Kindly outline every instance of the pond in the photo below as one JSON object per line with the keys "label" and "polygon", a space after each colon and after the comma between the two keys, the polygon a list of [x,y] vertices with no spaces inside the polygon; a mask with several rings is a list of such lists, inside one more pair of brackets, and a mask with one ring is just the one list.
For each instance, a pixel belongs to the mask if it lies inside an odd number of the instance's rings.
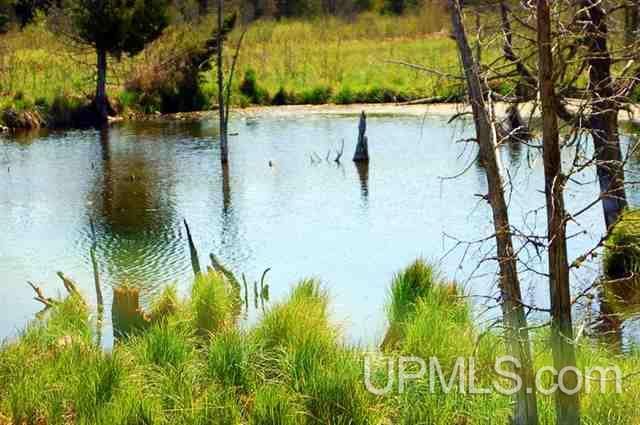
{"label": "pond", "polygon": [[[498,313],[490,299],[496,295],[495,264],[478,262],[493,251],[492,243],[465,245],[458,241],[475,241],[492,234],[489,206],[478,195],[486,193],[486,181],[473,144],[457,142],[471,134],[471,127],[448,124],[448,117],[426,114],[422,116],[369,116],[368,125],[371,161],[367,168],[356,167],[352,161],[359,119],[354,115],[295,114],[288,115],[235,116],[231,124],[230,161],[226,177],[220,165],[215,120],[195,122],[131,122],[113,126],[108,132],[88,131],[49,132],[27,137],[0,138],[0,230],[0,339],[16,335],[40,308],[26,282],[31,280],[52,295],[63,291],[55,272],[59,270],[76,280],[90,301],[96,303],[90,250],[94,223],[99,267],[107,307],[113,294],[109,287],[125,281],[141,287],[145,300],[173,281],[185,294],[193,278],[183,220],[187,219],[203,263],[213,253],[236,274],[244,273],[251,284],[267,269],[272,302],[283,298],[295,282],[305,277],[319,277],[332,296],[332,313],[349,341],[369,346],[380,340],[385,330],[384,307],[393,274],[420,256],[437,263],[444,276],[459,281],[474,298],[479,323],[489,323]],[[530,233],[543,233],[545,222],[542,165],[539,150],[512,143],[502,149],[501,156],[513,182],[508,191],[514,224]],[[605,229],[599,205],[580,216],[570,227],[569,257],[574,258],[597,242]],[[594,170],[586,170],[571,187],[566,201],[570,212],[579,210],[598,196]],[[522,277],[527,303],[548,306],[547,281],[524,267]],[[599,272],[599,264],[591,263],[571,274],[575,291],[588,287]],[[524,257],[534,268],[543,265],[533,249]],[[340,165],[332,161],[344,138],[345,148]],[[633,204],[640,196],[634,189],[630,195]],[[249,323],[261,313],[251,310]]]}

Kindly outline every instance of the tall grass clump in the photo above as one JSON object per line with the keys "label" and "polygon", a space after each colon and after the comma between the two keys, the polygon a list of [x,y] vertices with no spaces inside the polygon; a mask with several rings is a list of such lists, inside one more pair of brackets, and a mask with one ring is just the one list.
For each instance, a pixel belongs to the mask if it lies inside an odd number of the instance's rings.
{"label": "tall grass clump", "polygon": [[375,401],[362,384],[362,362],[359,354],[348,349],[340,343],[338,330],[328,319],[328,295],[315,280],[308,279],[299,283],[293,290],[286,302],[276,305],[267,312],[255,331],[254,335],[264,351],[265,363],[265,377],[284,383],[300,397],[300,401],[311,423],[352,424],[365,424],[374,423],[379,416]]}
{"label": "tall grass clump", "polygon": [[141,363],[161,368],[180,368],[188,360],[192,357],[194,349],[194,345],[192,341],[193,336],[189,332],[168,324],[163,323],[151,326],[146,332],[131,342],[138,359]]}
{"label": "tall grass clump", "polygon": [[60,423],[66,417],[74,416],[85,418],[87,423],[98,422],[101,415],[108,409],[123,385],[125,371],[120,356],[103,353],[102,349],[94,344],[92,338],[92,326],[87,305],[75,295],[58,302],[46,312],[45,316],[32,323],[18,341],[3,345],[0,351],[0,412],[8,413],[13,423]]}
{"label": "tall grass clump", "polygon": [[426,298],[433,287],[438,284],[439,278],[433,266],[421,259],[414,262],[409,266],[395,275],[391,283],[390,298],[388,309],[388,318],[391,323],[397,322],[400,323],[405,322],[415,311],[419,301]]}
{"label": "tall grass clump", "polygon": [[363,361],[360,353],[346,349],[342,347],[335,350],[331,355],[317,361],[308,371],[304,379],[300,379],[294,384],[294,388],[303,395],[304,404],[311,417],[316,418],[317,423],[345,424],[377,424],[384,417],[384,410],[379,400],[365,389],[363,377]]}
{"label": "tall grass clump", "polygon": [[428,298],[431,292],[442,291],[441,284],[438,274],[434,267],[422,259],[418,259],[406,268],[396,274],[392,280],[387,308],[387,316],[389,324],[389,328],[382,345],[384,349],[393,348],[399,340],[403,338],[407,323],[414,317],[417,308],[420,302]]}
{"label": "tall grass clump", "polygon": [[458,357],[473,354],[476,332],[472,324],[471,310],[466,300],[461,299],[446,286],[436,286],[429,292],[428,296],[419,300],[413,317],[403,324],[403,339],[400,345],[402,350],[425,358],[438,357],[442,363],[453,361]]}
{"label": "tall grass clump", "polygon": [[[435,268],[420,258],[397,274],[392,281],[388,309],[389,329],[383,343],[383,349],[407,356],[417,356],[428,361],[432,358],[436,358],[447,381],[458,359],[475,357],[477,365],[476,381],[479,386],[490,382],[492,375],[486,371],[492,370],[497,350],[501,345],[500,339],[488,334],[480,340],[472,320],[471,307],[454,284],[443,281]],[[510,413],[509,398],[494,394],[475,396],[470,396],[456,386],[450,391],[446,391],[438,382],[434,388],[428,379],[424,378],[409,383],[403,392],[391,396],[389,408],[394,412],[395,422],[403,424],[425,423],[436,424],[465,423],[506,423]],[[418,367],[413,364],[408,367]]]}
{"label": "tall grass clump", "polygon": [[250,417],[249,423],[253,425],[293,425],[304,424],[306,419],[305,414],[299,402],[299,397],[283,385],[275,384],[267,384],[258,388],[255,395],[253,408]]}
{"label": "tall grass clump", "polygon": [[272,306],[266,313],[257,327],[254,331],[255,337],[266,350],[278,350],[304,347],[308,344],[317,344],[318,349],[331,346],[336,343],[337,331],[329,322],[328,313],[328,295],[321,287],[318,281],[311,279],[307,279],[300,282],[292,291],[287,301]]}
{"label": "tall grass clump", "polygon": [[[612,351],[609,345],[587,338],[581,338],[576,341],[577,368],[585,373],[585,383],[580,393],[581,411],[584,423],[593,425],[600,424],[633,425],[637,424],[640,417],[640,407],[635,400],[635,396],[640,390],[640,380],[636,376],[638,363],[640,356],[637,345],[630,345],[624,353]],[[547,328],[533,333],[533,340],[536,351],[534,362],[535,370],[553,364],[550,346],[550,332]],[[553,423],[555,416],[555,400],[553,395],[547,395],[539,394],[538,398],[541,423]],[[621,392],[617,391],[613,373],[606,374],[604,382],[599,381],[600,375],[597,369],[610,367],[619,368],[621,375]],[[552,384],[550,375],[545,375],[543,381],[543,387],[548,388]],[[600,390],[600,385],[604,385],[604,391]]]}
{"label": "tall grass clump", "polygon": [[191,308],[193,325],[199,334],[203,335],[214,334],[233,325],[236,319],[236,298],[232,292],[232,288],[222,274],[211,270],[206,273],[197,276],[193,285],[191,293]]}
{"label": "tall grass clump", "polygon": [[218,382],[228,389],[234,389],[245,394],[249,394],[252,390],[257,379],[254,367],[258,359],[257,345],[240,330],[235,329],[231,329],[213,336],[207,351],[207,372],[211,378]]}
{"label": "tall grass clump", "polygon": [[337,339],[337,329],[330,324],[328,316],[328,296],[320,287],[318,282],[310,278],[301,282],[294,288],[286,301],[275,305],[267,311],[259,324],[253,331],[253,338],[260,347],[264,358],[264,373],[267,378],[280,379],[285,379],[291,382],[297,382],[306,378],[315,365],[335,352],[338,346]]}

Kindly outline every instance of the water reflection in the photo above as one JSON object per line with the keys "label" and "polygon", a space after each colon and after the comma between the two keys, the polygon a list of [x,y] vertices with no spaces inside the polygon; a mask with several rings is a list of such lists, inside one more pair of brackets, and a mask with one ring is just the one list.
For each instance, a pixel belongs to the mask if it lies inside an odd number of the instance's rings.
{"label": "water reflection", "polygon": [[[178,219],[172,200],[173,185],[176,166],[173,156],[151,151],[140,138],[146,134],[138,134],[134,137],[124,135],[117,129],[104,128],[98,132],[101,162],[94,165],[97,169],[94,187],[89,196],[88,213],[96,226],[98,254],[99,260],[107,271],[112,284],[128,283],[139,287],[153,287],[159,284],[154,266],[174,261],[176,257],[181,258],[183,249],[181,238],[176,237]],[[159,153],[162,157],[160,164],[157,157]]]}
{"label": "water reflection", "polygon": [[222,166],[222,186],[223,208],[223,216],[226,218],[230,214],[231,206],[231,191],[229,169],[229,164],[225,162]]}
{"label": "water reflection", "polygon": [[600,303],[598,316],[594,325],[594,330],[596,334],[606,345],[615,350],[620,350],[623,345],[623,319],[618,311],[617,313],[602,290],[599,296]]}
{"label": "water reflection", "polygon": [[354,162],[358,174],[360,185],[360,190],[362,203],[365,208],[368,204],[369,192],[369,161],[359,162]]}
{"label": "water reflection", "polygon": [[523,158],[522,157],[524,149],[524,143],[518,140],[514,140],[513,139],[505,143],[506,151],[508,155],[509,165],[511,167],[515,167],[519,166],[522,162]]}

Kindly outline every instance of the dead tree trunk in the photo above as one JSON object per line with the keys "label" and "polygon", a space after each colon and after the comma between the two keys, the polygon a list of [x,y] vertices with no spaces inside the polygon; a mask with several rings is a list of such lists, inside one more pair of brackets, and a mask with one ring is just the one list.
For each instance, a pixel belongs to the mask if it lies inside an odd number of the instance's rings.
{"label": "dead tree trunk", "polygon": [[[449,0],[449,7],[451,15],[453,32],[457,43],[467,83],[469,97],[472,108],[480,157],[486,171],[488,187],[488,198],[493,214],[493,221],[497,246],[497,255],[499,263],[501,300],[507,345],[510,352],[521,363],[515,372],[522,378],[523,386],[515,395],[515,404],[513,418],[513,423],[517,425],[530,425],[538,423],[537,407],[529,338],[517,270],[516,257],[513,246],[501,172],[496,152],[496,141],[483,96],[479,66],[474,58],[465,33],[459,0]],[[527,389],[533,389],[530,393]]]}
{"label": "dead tree trunk", "polygon": [[[555,95],[551,38],[551,20],[548,0],[537,0],[537,22],[539,65],[539,79],[543,127],[543,150],[547,220],[549,276],[552,323],[552,347],[555,370],[561,371],[576,365],[575,349],[573,343],[573,334],[569,278],[566,241],[566,217],[563,194],[566,177],[562,173],[557,114],[555,110]],[[556,393],[556,406],[557,424],[562,425],[578,425],[580,421],[580,407],[578,393],[570,395],[559,389]],[[563,378],[565,388],[572,389],[576,388],[577,375],[573,373],[564,373]]]}
{"label": "dead tree trunk", "polygon": [[223,12],[223,0],[218,0],[217,11],[217,21],[218,25],[217,38],[217,59],[216,63],[217,75],[218,101],[219,129],[221,162],[224,164],[228,163],[228,146],[227,127],[225,101],[224,93],[223,56],[223,41],[224,37],[223,30],[224,25]]}
{"label": "dead tree trunk", "polygon": [[355,153],[353,159],[354,162],[369,162],[368,144],[368,140],[366,134],[366,115],[363,110],[360,117],[359,128],[359,134]]}
{"label": "dead tree trunk", "polygon": [[597,170],[600,186],[605,222],[608,229],[615,223],[627,205],[624,183],[624,173],[618,126],[618,115],[619,107],[614,92],[614,84],[611,74],[612,59],[607,45],[608,31],[606,13],[599,1],[591,0],[582,0],[582,6],[588,22],[585,37],[590,52],[588,56],[589,70],[589,89],[591,93],[591,112],[589,125],[594,143]]}
{"label": "dead tree trunk", "polygon": [[138,288],[122,285],[124,286],[114,287],[113,291],[112,318],[114,337],[116,341],[136,333],[146,328],[149,324],[149,320],[140,305],[140,292]]}
{"label": "dead tree trunk", "polygon": [[100,125],[104,125],[108,122],[109,108],[106,90],[107,74],[107,51],[101,47],[96,50],[97,58],[97,69],[96,92],[94,103],[98,119]]}
{"label": "dead tree trunk", "polygon": [[638,34],[638,29],[640,22],[640,5],[638,0],[629,0],[625,7],[625,43],[628,45],[632,45],[636,41]]}

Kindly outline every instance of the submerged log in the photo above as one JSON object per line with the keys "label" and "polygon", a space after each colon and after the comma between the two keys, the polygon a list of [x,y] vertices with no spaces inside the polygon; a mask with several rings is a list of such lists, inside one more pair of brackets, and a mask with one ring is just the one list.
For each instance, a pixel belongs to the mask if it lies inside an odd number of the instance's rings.
{"label": "submerged log", "polygon": [[358,140],[355,153],[353,159],[354,162],[369,162],[368,144],[368,140],[365,134],[366,132],[366,115],[363,110],[360,117],[359,127],[359,131]]}

